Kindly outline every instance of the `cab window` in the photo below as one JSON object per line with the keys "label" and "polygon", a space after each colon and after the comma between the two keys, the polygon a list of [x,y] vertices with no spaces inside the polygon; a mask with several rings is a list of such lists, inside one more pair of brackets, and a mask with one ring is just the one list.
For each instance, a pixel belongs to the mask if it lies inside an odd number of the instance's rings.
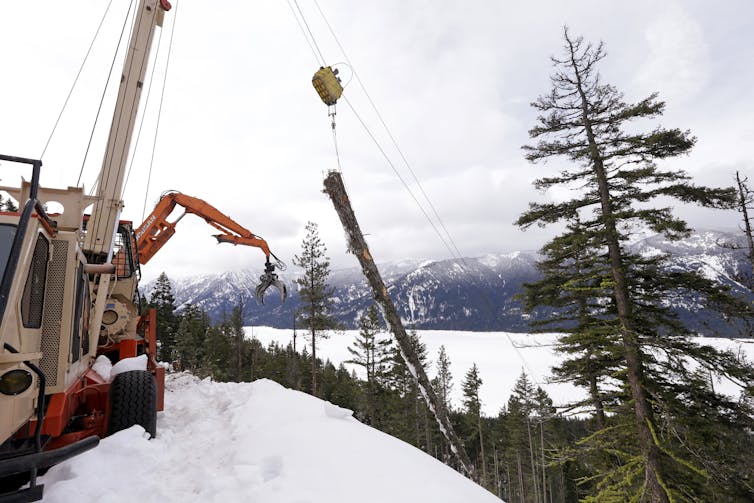
{"label": "cab window", "polygon": [[10,255],[17,228],[16,225],[10,224],[0,224],[0,280],[3,277]]}

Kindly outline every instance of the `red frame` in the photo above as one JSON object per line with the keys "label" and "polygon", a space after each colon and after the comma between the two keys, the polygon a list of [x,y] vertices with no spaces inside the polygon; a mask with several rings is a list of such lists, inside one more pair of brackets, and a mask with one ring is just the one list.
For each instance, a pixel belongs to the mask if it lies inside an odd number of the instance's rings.
{"label": "red frame", "polygon": [[[45,447],[46,451],[66,446],[89,436],[96,435],[102,438],[107,436],[107,427],[109,416],[109,394],[110,384],[90,368],[84,375],[63,392],[48,396],[47,410],[42,425],[42,435],[48,435],[52,438]],[[164,411],[165,368],[159,365],[156,359],[156,309],[151,308],[138,319],[137,332],[143,330],[144,340],[130,339],[98,348],[97,355],[117,350],[120,359],[137,356],[139,345],[144,346],[144,352],[148,358],[148,369],[155,377],[157,388],[157,411]],[[28,438],[36,427],[37,419],[33,419],[16,434],[16,438]],[[78,417],[81,422],[81,428],[69,433],[63,433],[74,417]]]}

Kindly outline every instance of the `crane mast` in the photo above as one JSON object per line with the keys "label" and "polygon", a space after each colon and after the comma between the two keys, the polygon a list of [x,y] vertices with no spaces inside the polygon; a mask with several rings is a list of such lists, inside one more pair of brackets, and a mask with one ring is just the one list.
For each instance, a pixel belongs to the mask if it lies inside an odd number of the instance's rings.
{"label": "crane mast", "polygon": [[166,0],[141,0],[138,9],[122,73],[119,90],[103,163],[97,181],[97,199],[88,223],[83,249],[87,255],[90,263],[109,263],[112,259],[116,231],[123,204],[122,195],[125,172],[150,52],[156,26],[162,26],[165,11],[172,7]]}
{"label": "crane mast", "polygon": [[[103,162],[97,181],[97,199],[88,222],[82,250],[90,264],[112,263],[114,249],[120,216],[124,204],[122,198],[124,177],[145,76],[152,42],[156,26],[162,26],[165,11],[171,8],[167,0],[140,0],[128,46],[128,52],[124,63],[119,90]],[[90,322],[93,327],[101,327],[112,276],[106,274],[101,276],[95,295],[94,307],[90,314]],[[120,288],[128,291],[136,287],[133,277],[128,288]]]}

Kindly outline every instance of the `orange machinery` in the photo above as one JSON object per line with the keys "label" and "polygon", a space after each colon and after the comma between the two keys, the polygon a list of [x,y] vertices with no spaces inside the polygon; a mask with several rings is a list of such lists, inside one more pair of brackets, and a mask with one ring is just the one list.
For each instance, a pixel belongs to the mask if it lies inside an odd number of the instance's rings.
{"label": "orange machinery", "polygon": [[[188,213],[194,214],[203,219],[210,225],[221,232],[213,236],[220,242],[260,248],[265,255],[265,271],[260,278],[260,283],[255,290],[255,296],[258,302],[262,304],[265,291],[272,286],[279,290],[283,302],[287,296],[287,289],[274,272],[276,267],[283,271],[286,265],[271,252],[266,241],[245,228],[204,200],[175,191],[168,191],[163,194],[152,212],[145,220],[135,233],[140,264],[146,264],[166,243],[176,233],[175,228],[179,221]],[[168,218],[177,206],[181,206],[185,211],[174,221],[169,223]],[[270,257],[274,258],[274,264],[270,261]]]}

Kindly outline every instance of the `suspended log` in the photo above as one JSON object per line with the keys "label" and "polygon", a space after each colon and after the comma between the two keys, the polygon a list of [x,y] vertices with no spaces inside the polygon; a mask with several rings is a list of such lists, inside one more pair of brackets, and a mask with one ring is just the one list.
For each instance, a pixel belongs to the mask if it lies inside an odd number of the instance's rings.
{"label": "suspended log", "polygon": [[330,197],[348,237],[348,250],[356,256],[390,331],[394,336],[406,365],[413,376],[427,406],[434,416],[453,453],[468,477],[474,478],[473,467],[464,449],[449,420],[447,412],[438,399],[412,345],[369,250],[349,201],[340,172],[330,171],[324,181],[324,192]]}

